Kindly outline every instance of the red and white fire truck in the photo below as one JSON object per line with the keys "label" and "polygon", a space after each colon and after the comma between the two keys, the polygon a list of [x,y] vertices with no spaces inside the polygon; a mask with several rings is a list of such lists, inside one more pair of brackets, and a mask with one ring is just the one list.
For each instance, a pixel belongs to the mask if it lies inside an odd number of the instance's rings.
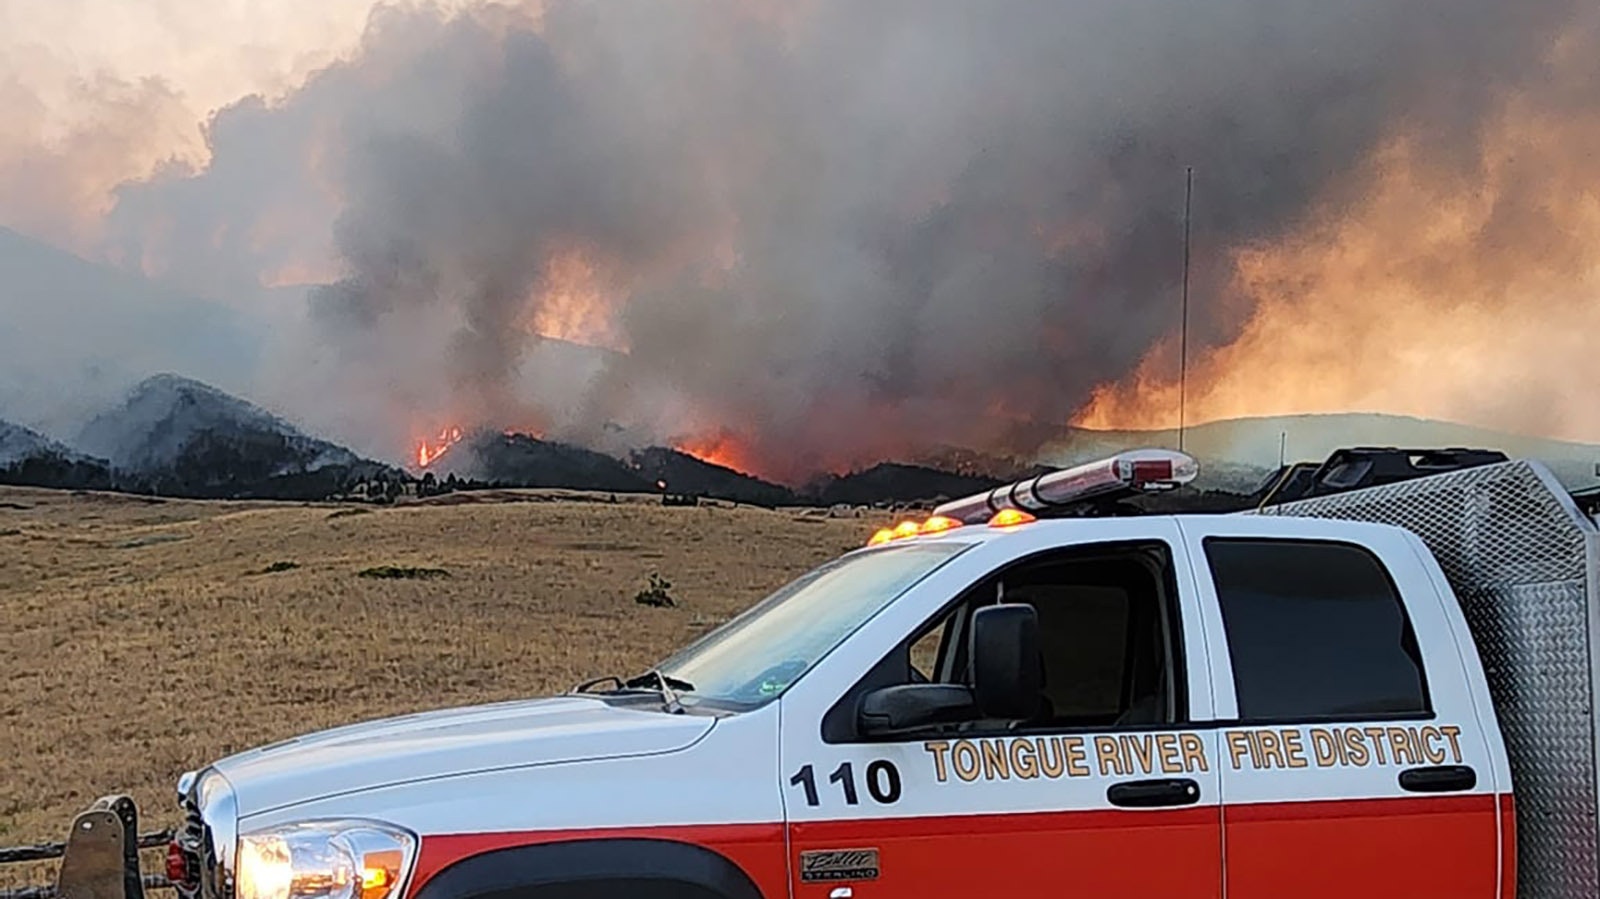
{"label": "red and white fire truck", "polygon": [[[177,794],[187,818],[169,853],[169,874],[186,899],[704,899],[1119,896],[1186,897],[1600,897],[1596,756],[1597,524],[1538,462],[1509,460],[1268,504],[1239,514],[1105,515],[1106,501],[1191,481],[1196,463],[1182,454],[1148,449],[1053,473],[948,504],[808,573],[642,675],[585,683],[567,695],[404,716],[311,734],[215,761],[182,778]],[[126,803],[101,803],[78,819],[61,873],[64,899],[137,899]]]}

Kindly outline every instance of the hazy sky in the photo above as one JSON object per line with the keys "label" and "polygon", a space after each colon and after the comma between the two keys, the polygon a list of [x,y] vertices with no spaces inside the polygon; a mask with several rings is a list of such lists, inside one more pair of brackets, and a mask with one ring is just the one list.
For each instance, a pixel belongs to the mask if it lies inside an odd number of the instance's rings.
{"label": "hazy sky", "polygon": [[[63,242],[84,242],[110,203],[109,190],[124,179],[145,176],[159,162],[171,157],[202,164],[206,154],[200,126],[212,112],[250,93],[278,95],[298,85],[307,73],[354,47],[372,3],[359,0],[0,0],[0,126],[0,198],[10,222]],[[21,203],[27,191],[55,195]]]}
{"label": "hazy sky", "polygon": [[[118,351],[125,327],[62,313],[39,271],[0,282],[0,310],[25,327],[1,336],[0,413],[38,422],[97,384],[148,365],[241,359],[228,385],[363,451],[400,459],[416,436],[455,423],[532,428],[595,444],[614,437],[727,442],[775,474],[856,463],[943,441],[1026,453],[1069,424],[1166,425],[1174,404],[1183,167],[1197,168],[1191,417],[1353,410],[1400,412],[1600,441],[1600,409],[1589,399],[1600,357],[1573,343],[1600,326],[1600,78],[1600,8],[1582,0],[1152,0],[791,0],[399,4],[169,0],[0,0],[0,224],[220,305],[232,318],[160,311],[171,350]],[[597,345],[610,354],[555,354],[541,334]]]}

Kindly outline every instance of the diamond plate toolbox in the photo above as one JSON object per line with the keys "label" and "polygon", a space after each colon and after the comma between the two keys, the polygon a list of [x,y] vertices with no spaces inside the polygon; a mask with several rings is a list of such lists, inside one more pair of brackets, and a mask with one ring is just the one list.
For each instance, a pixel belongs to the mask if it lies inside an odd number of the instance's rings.
{"label": "diamond plate toolbox", "polygon": [[1417,534],[1434,554],[1461,604],[1483,662],[1510,760],[1518,811],[1518,895],[1530,899],[1600,898],[1600,825],[1597,813],[1596,745],[1600,738],[1595,718],[1597,566],[1600,536],[1545,467],[1535,462],[1513,461],[1265,508],[1256,514],[1343,519],[1397,525]]}

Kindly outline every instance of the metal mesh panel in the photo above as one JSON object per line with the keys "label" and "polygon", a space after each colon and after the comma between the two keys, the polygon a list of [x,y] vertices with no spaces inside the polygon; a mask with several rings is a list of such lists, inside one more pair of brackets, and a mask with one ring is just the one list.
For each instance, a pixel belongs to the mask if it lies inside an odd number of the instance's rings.
{"label": "metal mesh panel", "polygon": [[1399,525],[1417,534],[1434,554],[1457,595],[1480,652],[1510,758],[1518,806],[1519,895],[1533,899],[1600,896],[1595,770],[1594,675],[1589,644],[1589,569],[1595,532],[1558,491],[1552,478],[1528,462],[1517,461],[1265,508],[1259,514],[1343,519]]}

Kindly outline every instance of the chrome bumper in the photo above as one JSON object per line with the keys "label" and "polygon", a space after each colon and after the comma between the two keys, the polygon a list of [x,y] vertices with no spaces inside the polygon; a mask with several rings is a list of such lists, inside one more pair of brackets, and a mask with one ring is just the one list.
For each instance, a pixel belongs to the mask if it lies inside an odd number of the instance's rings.
{"label": "chrome bumper", "polygon": [[181,899],[232,899],[234,891],[233,875],[237,842],[237,802],[231,785],[215,770],[185,774],[179,783],[179,801],[185,815],[184,824],[175,841],[183,856],[188,874],[184,883],[174,884]]}

